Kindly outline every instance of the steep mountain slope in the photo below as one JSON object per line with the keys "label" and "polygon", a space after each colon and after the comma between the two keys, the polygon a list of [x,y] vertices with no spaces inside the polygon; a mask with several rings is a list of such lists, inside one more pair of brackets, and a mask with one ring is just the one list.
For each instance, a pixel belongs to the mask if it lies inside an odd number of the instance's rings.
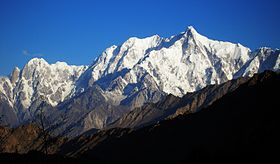
{"label": "steep mountain slope", "polygon": [[[97,159],[103,161],[104,163],[117,162],[127,163],[133,161],[137,163],[151,162],[166,163],[206,162],[249,163],[259,161],[270,163],[278,158],[276,143],[279,143],[277,135],[280,123],[278,118],[279,112],[277,108],[279,104],[277,95],[280,91],[279,85],[280,81],[280,75],[272,72],[267,72],[255,76],[251,79],[232,92],[227,94],[223,97],[215,102],[207,108],[193,114],[183,115],[170,120],[129,133],[120,137],[112,135],[108,137],[92,149],[80,154],[82,159]],[[120,129],[118,133],[121,134]]]}

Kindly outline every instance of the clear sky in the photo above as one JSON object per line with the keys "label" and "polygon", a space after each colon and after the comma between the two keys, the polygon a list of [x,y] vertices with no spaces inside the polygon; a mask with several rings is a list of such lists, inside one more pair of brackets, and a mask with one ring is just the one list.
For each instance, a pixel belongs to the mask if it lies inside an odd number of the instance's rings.
{"label": "clear sky", "polygon": [[110,0],[11,0],[0,0],[0,75],[8,75],[16,65],[22,68],[27,61],[34,57],[42,57],[50,63],[58,61],[64,61],[70,64],[82,65],[81,64],[89,65],[95,57],[99,56],[104,49],[114,44],[119,45],[130,37],[136,36],[141,38],[157,34],[163,37],[168,37],[183,31],[190,25],[194,26],[198,32],[210,38],[234,42],[238,42],[253,49],[263,46],[276,48],[280,48],[280,0],[274,0],[174,0]]}

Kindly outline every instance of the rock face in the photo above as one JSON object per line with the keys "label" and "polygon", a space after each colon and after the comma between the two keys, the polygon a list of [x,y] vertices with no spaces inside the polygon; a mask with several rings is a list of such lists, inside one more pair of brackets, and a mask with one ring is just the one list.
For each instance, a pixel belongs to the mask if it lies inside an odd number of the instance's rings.
{"label": "rock face", "polygon": [[14,84],[18,81],[20,73],[20,69],[17,67],[15,67],[11,75],[10,80],[12,84]]}
{"label": "rock face", "polygon": [[[29,61],[22,70],[16,68],[9,78],[5,77],[0,77],[0,111],[4,114],[3,118],[9,125],[14,126],[34,120],[40,111],[44,111],[47,116],[52,120],[49,127],[57,127],[58,124],[62,125],[62,122],[57,120],[66,120],[67,124],[55,129],[60,129],[58,133],[63,133],[67,130],[72,129],[71,135],[77,135],[90,129],[102,129],[123,116],[123,114],[131,110],[140,108],[147,103],[155,103],[163,99],[170,94],[179,97],[202,89],[208,85],[220,84],[232,79],[235,79],[242,76],[248,76],[268,70],[278,71],[280,66],[280,49],[273,50],[269,48],[261,48],[253,52],[248,48],[241,45],[232,43],[212,40],[199,34],[192,26],[185,31],[169,38],[162,38],[157,35],[142,39],[133,37],[129,39],[120,46],[112,46],[105,50],[89,67],[85,66],[70,66],[62,62],[58,62],[54,64],[49,64],[43,59],[36,58]],[[67,118],[59,119],[60,115],[67,116]]]}
{"label": "rock face", "polygon": [[18,122],[17,114],[9,102],[9,100],[4,97],[6,96],[0,95],[0,122],[2,126],[11,126],[16,125],[20,122]]}

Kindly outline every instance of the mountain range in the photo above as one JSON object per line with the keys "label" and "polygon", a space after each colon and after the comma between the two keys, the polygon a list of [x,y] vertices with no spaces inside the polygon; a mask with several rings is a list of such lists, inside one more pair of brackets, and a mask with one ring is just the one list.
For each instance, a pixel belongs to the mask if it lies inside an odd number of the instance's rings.
{"label": "mountain range", "polygon": [[108,48],[88,66],[72,66],[62,62],[50,64],[41,58],[35,58],[31,60],[21,69],[16,67],[9,77],[0,77],[0,104],[1,124],[5,126],[14,127],[40,121],[42,114],[45,127],[53,134],[72,138],[85,133],[93,133],[110,128],[139,128],[165,120],[171,119],[186,113],[195,113],[208,106],[228,93],[235,91],[238,87],[255,74],[269,70],[278,72],[280,67],[280,50],[265,47],[252,51],[241,44],[212,40],[198,33],[191,25],[183,33],[166,38],[156,35],[142,39],[134,37],[130,38],[118,47],[114,45]]}

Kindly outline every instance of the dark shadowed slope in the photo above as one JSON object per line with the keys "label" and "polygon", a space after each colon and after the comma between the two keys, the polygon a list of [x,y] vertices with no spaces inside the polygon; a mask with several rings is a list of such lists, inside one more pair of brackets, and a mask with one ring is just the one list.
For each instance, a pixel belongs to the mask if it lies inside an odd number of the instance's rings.
{"label": "dark shadowed slope", "polygon": [[26,154],[17,154],[13,153],[9,154],[10,153],[4,153],[0,154],[0,163],[9,164],[50,164],[70,164],[74,163],[76,164],[81,163],[83,162],[79,162],[77,159],[66,157],[59,155],[56,154],[52,155],[46,155],[40,152],[32,151],[31,151]]}
{"label": "dark shadowed slope", "polygon": [[193,114],[179,116],[171,120],[165,121],[153,126],[150,126],[120,137],[110,137],[102,142],[94,148],[82,155],[81,159],[98,159],[105,162],[140,162],[174,163],[195,162],[209,162],[244,163],[260,161],[268,163],[277,158],[277,148],[276,144],[279,143],[279,138],[275,136],[279,129],[279,118],[278,111],[279,105],[280,75],[272,72],[265,72],[252,78],[233,92],[226,95],[207,108]]}

